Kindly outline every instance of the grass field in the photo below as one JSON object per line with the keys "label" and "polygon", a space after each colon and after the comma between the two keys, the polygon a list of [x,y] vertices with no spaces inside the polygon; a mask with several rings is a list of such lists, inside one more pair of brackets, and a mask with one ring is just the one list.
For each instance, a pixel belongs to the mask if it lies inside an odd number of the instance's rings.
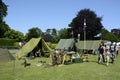
{"label": "grass field", "polygon": [[97,55],[89,55],[89,62],[77,63],[70,64],[66,65],[51,67],[46,67],[46,65],[37,66],[41,60],[46,62],[49,63],[51,62],[51,59],[49,58],[37,58],[33,60],[29,60],[27,61],[31,63],[31,66],[26,67],[26,68],[22,65],[23,61],[23,60],[18,61],[6,62],[0,62],[0,80],[120,80],[120,54],[116,59],[116,60],[115,64],[111,64],[111,62],[107,68],[104,64],[101,64],[101,65],[97,63]]}

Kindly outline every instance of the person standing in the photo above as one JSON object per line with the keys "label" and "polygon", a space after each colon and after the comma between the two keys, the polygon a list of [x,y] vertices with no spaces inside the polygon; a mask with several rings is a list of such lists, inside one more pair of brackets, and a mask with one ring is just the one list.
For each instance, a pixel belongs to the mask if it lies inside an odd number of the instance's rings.
{"label": "person standing", "polygon": [[22,42],[19,42],[19,47],[22,48]]}
{"label": "person standing", "polygon": [[[99,50],[99,58],[98,58],[98,61],[99,63],[105,62],[104,52],[105,52],[105,47],[103,43],[101,43],[98,49]],[[101,62],[101,61],[103,61]],[[101,60],[102,59],[102,60]]]}
{"label": "person standing", "polygon": [[110,46],[111,59],[113,61],[110,63],[114,63],[115,59],[115,48],[116,48],[114,43],[113,45],[113,41]]}
{"label": "person standing", "polygon": [[108,49],[106,49],[105,52],[105,56],[106,66],[108,66],[109,65],[110,53]]}
{"label": "person standing", "polygon": [[120,45],[116,44],[116,49],[115,47],[116,51],[116,58],[118,56],[119,46]]}

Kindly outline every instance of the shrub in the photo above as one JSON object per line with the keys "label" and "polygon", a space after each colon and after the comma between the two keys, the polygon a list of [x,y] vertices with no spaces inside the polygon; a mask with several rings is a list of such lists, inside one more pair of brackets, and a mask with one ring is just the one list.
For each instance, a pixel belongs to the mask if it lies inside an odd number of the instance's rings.
{"label": "shrub", "polygon": [[15,42],[14,45],[14,47],[19,47],[19,42]]}
{"label": "shrub", "polygon": [[0,47],[5,48],[12,48],[16,47],[15,44],[15,40],[6,38],[0,38]]}
{"label": "shrub", "polygon": [[6,38],[0,38],[0,46],[13,46],[15,42],[15,40]]}
{"label": "shrub", "polygon": [[53,49],[55,49],[55,48],[57,44],[51,43],[49,43],[48,46]]}

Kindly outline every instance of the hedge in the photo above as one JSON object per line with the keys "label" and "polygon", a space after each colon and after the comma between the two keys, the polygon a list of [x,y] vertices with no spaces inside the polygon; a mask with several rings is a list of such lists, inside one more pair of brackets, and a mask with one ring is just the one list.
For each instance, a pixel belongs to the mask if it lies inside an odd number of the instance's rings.
{"label": "hedge", "polygon": [[15,40],[6,38],[0,38],[0,47],[14,47]]}

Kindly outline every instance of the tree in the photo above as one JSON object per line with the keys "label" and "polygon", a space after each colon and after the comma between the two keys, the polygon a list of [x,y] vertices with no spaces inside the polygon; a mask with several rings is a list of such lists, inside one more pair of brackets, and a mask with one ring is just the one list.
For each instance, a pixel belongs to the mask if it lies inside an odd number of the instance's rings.
{"label": "tree", "polygon": [[112,29],[111,32],[116,35],[116,36],[120,38],[120,29]]}
{"label": "tree", "polygon": [[46,34],[48,34],[52,36],[57,36],[57,31],[54,27],[53,29],[47,29],[45,33]]}
{"label": "tree", "polygon": [[8,30],[9,30],[9,26],[3,21],[3,19],[7,14],[7,5],[6,4],[1,1],[3,0],[0,0],[0,38],[2,38],[3,37],[5,32]]}
{"label": "tree", "polygon": [[28,39],[28,33],[26,33],[24,37],[24,41],[26,42],[30,41]]}
{"label": "tree", "polygon": [[47,29],[46,32],[46,34],[51,34],[51,29]]}
{"label": "tree", "polygon": [[42,36],[46,43],[47,42],[53,42],[54,40],[53,41],[53,36],[52,36],[49,34],[45,34]]}
{"label": "tree", "polygon": [[59,37],[58,36],[54,36],[53,38],[54,42],[53,40],[54,43],[58,43],[59,39]]}
{"label": "tree", "polygon": [[101,22],[102,18],[101,17],[97,17],[97,16],[94,11],[92,11],[89,9],[84,9],[80,11],[79,11],[77,15],[72,21],[69,25],[69,28],[70,26],[73,32],[74,38],[77,38],[79,33],[80,35],[80,39],[84,39],[84,20],[86,20],[86,27],[87,25],[86,30],[86,39],[90,40],[91,38],[91,40],[94,39],[94,35],[95,36],[100,33],[101,33],[101,31],[103,27]]}
{"label": "tree", "polygon": [[6,31],[7,32],[9,29],[10,31],[10,27],[4,22],[1,22],[0,25],[0,38],[3,38]]}
{"label": "tree", "polygon": [[7,5],[3,2],[1,1],[3,0],[0,0],[0,24],[3,20],[3,19],[7,14]]}
{"label": "tree", "polygon": [[4,35],[5,38],[13,39],[18,42],[21,41],[25,40],[24,39],[24,34],[21,32],[17,31],[13,29],[9,29],[11,30],[6,31]]}
{"label": "tree", "polygon": [[114,41],[117,42],[115,41],[120,41],[120,38],[116,38],[118,37],[116,36],[115,35],[104,28],[103,30],[102,28],[102,39],[105,40]]}
{"label": "tree", "polygon": [[32,38],[37,38],[41,36],[42,36],[42,32],[41,29],[37,28],[39,27],[35,27],[30,29],[29,28],[28,36],[28,40],[30,40]]}
{"label": "tree", "polygon": [[54,27],[52,30],[52,36],[57,36],[57,31]]}
{"label": "tree", "polygon": [[53,29],[47,29],[45,33],[43,35],[43,39],[47,42],[55,42],[55,44],[58,40],[57,33],[57,31],[54,27]]}
{"label": "tree", "polygon": [[69,38],[68,29],[66,28],[62,29],[58,32],[59,39],[64,39]]}

